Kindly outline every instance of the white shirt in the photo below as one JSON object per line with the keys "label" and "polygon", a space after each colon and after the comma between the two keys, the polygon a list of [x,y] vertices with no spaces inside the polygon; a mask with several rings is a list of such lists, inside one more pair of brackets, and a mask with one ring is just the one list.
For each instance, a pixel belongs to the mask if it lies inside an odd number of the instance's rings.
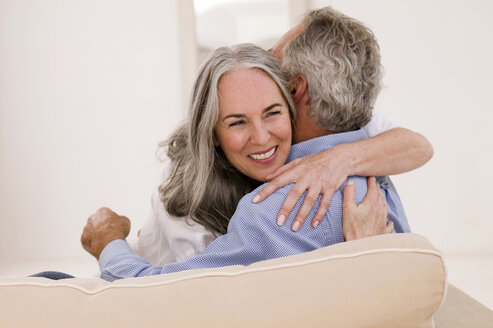
{"label": "white shirt", "polygon": [[[184,261],[199,254],[215,239],[220,236],[209,231],[203,226],[188,218],[184,217],[176,218],[167,213],[160,199],[159,191],[157,189],[152,193],[151,204],[151,210],[147,220],[141,230],[138,240],[129,240],[130,245],[135,254],[145,259],[154,265],[165,265],[171,263]],[[397,127],[387,116],[379,112],[374,112],[371,120],[363,129],[370,138],[381,133]]]}
{"label": "white shirt", "polygon": [[179,262],[195,256],[201,253],[220,234],[215,234],[207,230],[205,227],[186,217],[173,217],[166,211],[163,204],[160,199],[159,189],[156,189],[153,193],[151,199],[151,210],[145,223],[141,229],[138,239],[129,241],[130,246],[136,255],[144,258],[154,265],[164,265],[170,263]]}

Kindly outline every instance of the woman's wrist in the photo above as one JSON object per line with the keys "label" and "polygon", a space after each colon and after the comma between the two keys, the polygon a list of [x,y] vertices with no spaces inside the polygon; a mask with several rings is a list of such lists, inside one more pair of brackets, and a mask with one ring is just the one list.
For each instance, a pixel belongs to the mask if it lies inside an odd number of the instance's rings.
{"label": "woman's wrist", "polygon": [[357,175],[356,167],[358,162],[358,153],[353,146],[353,143],[347,143],[345,144],[340,144],[333,147],[328,151],[326,155],[328,160],[332,160],[336,159],[339,166],[343,171],[346,177],[346,178],[350,176]]}

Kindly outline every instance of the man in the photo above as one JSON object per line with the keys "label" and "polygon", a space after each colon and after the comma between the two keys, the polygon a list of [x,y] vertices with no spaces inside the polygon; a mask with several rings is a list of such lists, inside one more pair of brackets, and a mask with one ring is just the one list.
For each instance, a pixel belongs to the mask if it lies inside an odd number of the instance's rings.
{"label": "man", "polygon": [[[293,97],[298,108],[295,141],[300,143],[293,146],[289,161],[319,152],[334,146],[358,141],[367,137],[363,130],[355,130],[369,122],[373,104],[380,88],[380,64],[377,44],[371,32],[359,23],[328,8],[324,8],[311,13],[286,44],[281,44],[282,63],[292,75]],[[270,197],[258,204],[253,203],[253,192],[243,198],[229,224],[227,234],[218,238],[201,254],[186,261],[162,266],[153,266],[145,260],[134,255],[124,240],[129,233],[129,220],[107,209],[101,209],[89,219],[81,238],[84,248],[99,259],[102,277],[107,280],[174,272],[183,270],[239,264],[246,265],[257,261],[304,252],[343,241],[343,228],[347,240],[359,237],[355,231],[359,231],[356,225],[349,224],[349,229],[342,227],[341,219],[342,191],[337,190],[323,214],[326,220],[320,220],[320,228],[303,227],[297,234],[289,229],[279,228],[271,218],[272,210],[278,210],[293,186],[289,185],[278,190]],[[348,46],[340,53],[333,53],[330,60],[345,60],[343,72],[350,70],[353,74],[341,74],[336,70],[322,73],[331,80],[326,82],[340,88],[341,95],[328,97],[332,102],[324,108],[323,101],[317,100],[315,87],[309,92],[308,85],[316,85],[317,78],[312,76],[290,60],[298,43],[306,42],[307,51],[322,47],[320,39],[314,37],[313,33],[322,33],[327,37],[322,46],[336,49],[339,41]],[[389,218],[392,222],[387,226],[381,222],[369,234],[390,232],[394,224],[397,232],[408,232],[409,228],[400,200],[389,178],[381,177],[380,187],[390,207]],[[344,208],[350,209],[354,200],[354,182],[348,184]],[[366,191],[360,177],[351,179],[359,184],[356,194],[358,201],[362,200]],[[375,181],[370,179],[368,186],[369,194],[381,196]],[[319,204],[316,200],[315,208],[308,215],[314,217]],[[301,208],[302,197],[294,208]],[[319,56],[318,60],[323,64],[326,59]],[[295,215],[287,216],[287,220],[292,220]],[[340,40],[334,39],[341,36]]]}
{"label": "man", "polygon": [[[370,123],[363,127],[370,138],[340,145],[324,152],[289,163],[270,176],[271,182],[259,193],[255,201],[262,201],[279,188],[291,182],[296,182],[295,186],[290,192],[278,214],[278,218],[287,217],[302,194],[307,190],[307,196],[291,226],[294,231],[302,225],[308,213],[312,208],[318,195],[323,195],[317,212],[312,221],[313,227],[317,226],[330,205],[332,194],[341,187],[348,176],[377,176],[403,173],[420,167],[430,160],[433,154],[433,147],[422,135],[406,129],[397,127],[380,113],[375,113]],[[335,77],[330,75],[330,68],[339,65],[329,53],[342,49],[331,46],[330,38],[334,35],[326,32],[340,24],[351,24],[353,20],[349,17],[333,19],[338,14],[330,8],[323,8],[309,13],[302,22],[287,32],[271,50],[271,54],[279,60],[282,66],[289,74],[293,85],[294,99],[300,115],[316,116],[324,122],[322,130],[311,120],[297,120],[294,144],[321,135],[324,129],[331,129],[330,122],[335,119],[330,110],[332,104],[341,100],[334,96],[339,95],[338,85],[330,83]],[[329,47],[319,47],[319,42],[324,42]],[[374,38],[372,32],[368,30],[368,37]],[[305,29],[312,22],[310,30]],[[358,154],[349,157],[346,154]],[[345,75],[349,72],[338,72]]]}

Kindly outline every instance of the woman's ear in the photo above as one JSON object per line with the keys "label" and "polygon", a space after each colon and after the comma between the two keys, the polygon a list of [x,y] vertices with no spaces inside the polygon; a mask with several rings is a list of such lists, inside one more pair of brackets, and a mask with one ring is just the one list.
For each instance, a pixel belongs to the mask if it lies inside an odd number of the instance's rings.
{"label": "woman's ear", "polygon": [[305,76],[301,74],[298,74],[294,79],[292,83],[291,84],[291,92],[294,101],[297,106],[301,104],[305,104],[307,103],[309,98],[308,94],[308,90],[307,81]]}

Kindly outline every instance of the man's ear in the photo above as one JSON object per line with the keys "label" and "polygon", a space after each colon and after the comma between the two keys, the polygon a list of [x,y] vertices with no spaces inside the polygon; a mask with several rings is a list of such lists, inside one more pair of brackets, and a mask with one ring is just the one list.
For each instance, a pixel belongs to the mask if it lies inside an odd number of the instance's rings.
{"label": "man's ear", "polygon": [[291,91],[293,98],[294,101],[297,106],[308,103],[309,97],[307,81],[305,76],[301,74],[298,74],[294,79],[292,83],[291,84]]}

